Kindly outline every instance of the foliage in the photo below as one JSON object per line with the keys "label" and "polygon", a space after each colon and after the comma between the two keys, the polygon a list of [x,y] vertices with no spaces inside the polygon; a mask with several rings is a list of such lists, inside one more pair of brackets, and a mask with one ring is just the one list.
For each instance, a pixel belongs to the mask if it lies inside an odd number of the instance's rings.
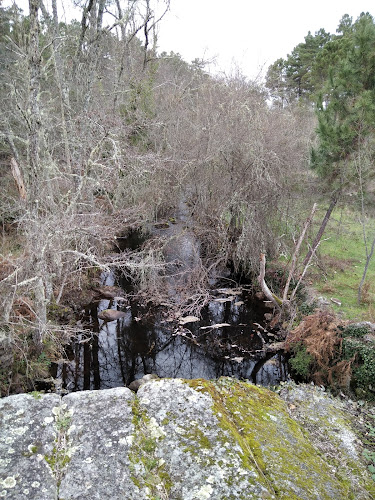
{"label": "foliage", "polygon": [[287,103],[289,104],[298,99],[311,99],[321,87],[327,68],[321,64],[321,55],[333,37],[322,28],[313,35],[309,32],[305,38],[304,42],[297,45],[285,60],[279,59],[269,67],[266,78],[266,85],[275,101],[282,104]]}
{"label": "foliage", "polygon": [[368,465],[368,469],[370,473],[373,480],[375,481],[375,415],[374,410],[366,414],[367,418],[365,422],[365,431],[363,437],[364,448],[363,455]]}
{"label": "foliage", "polygon": [[327,94],[332,87],[332,83],[335,77],[346,68],[346,76],[350,76],[352,71],[348,67],[348,63],[353,64],[358,68],[363,65],[364,72],[362,76],[356,73],[360,78],[356,85],[360,87],[361,81],[365,81],[368,88],[371,80],[372,56],[371,46],[373,23],[372,17],[367,13],[362,13],[355,23],[347,14],[342,17],[335,34],[328,33],[322,28],[313,35],[309,32],[302,43],[298,44],[285,59],[278,59],[269,67],[266,79],[266,85],[274,99],[279,102],[291,104],[295,100],[304,100],[314,102],[320,93]]}
{"label": "foliage", "polygon": [[302,317],[305,316],[312,314],[316,310],[317,306],[317,302],[315,301],[311,302],[301,302],[303,303],[299,304],[298,309],[299,312]]}
{"label": "foliage", "polygon": [[352,338],[348,337],[343,340],[343,358],[345,359],[356,358],[353,367],[353,385],[357,390],[358,394],[372,400],[375,400],[375,386],[374,382],[375,378],[375,352],[373,343],[368,343],[357,338]]}
{"label": "foliage", "polygon": [[355,22],[346,14],[341,20],[336,35],[327,34],[323,28],[314,34],[308,33],[304,42],[296,46],[286,60],[279,59],[269,68],[266,84],[275,103],[290,104],[295,100],[307,102],[314,102],[318,121],[317,134],[318,142],[311,150],[311,166],[328,184],[330,189],[339,191],[350,182],[357,173],[353,163],[355,156],[366,151],[366,155],[374,156],[373,139],[373,124],[375,116],[375,57],[373,51],[375,39],[375,25],[373,17],[368,13],[362,13]]}
{"label": "foliage", "polygon": [[338,60],[331,66],[329,76],[322,90],[317,103],[318,128],[319,146],[312,151],[312,165],[322,176],[334,179],[339,177],[340,172],[348,157],[360,148],[368,136],[372,134],[372,125],[375,115],[375,81],[374,77],[375,61],[372,49],[375,41],[375,26],[373,18],[368,14],[361,14],[350,31],[343,35],[339,40],[344,48]]}
{"label": "foliage", "polygon": [[305,318],[289,335],[287,339],[287,346],[292,353],[291,366],[296,373],[303,376],[305,380],[311,380],[320,385],[328,385],[335,389],[347,391],[354,390],[358,396],[372,401],[375,396],[374,384],[375,376],[375,358],[374,343],[363,337],[369,332],[368,326],[361,324],[346,324],[342,322],[333,314],[326,311],[319,311]]}
{"label": "foliage", "polygon": [[305,378],[311,379],[318,384],[328,384],[346,387],[350,378],[350,363],[340,363],[340,349],[341,341],[337,334],[337,330],[339,323],[338,319],[331,313],[319,310],[313,314],[304,318],[302,322],[290,333],[287,339],[287,348],[292,349],[297,345],[302,345],[306,352],[311,358],[309,365],[310,369],[308,376]]}
{"label": "foliage", "polygon": [[370,330],[367,324],[350,324],[342,328],[342,332],[341,333],[342,337],[362,338],[366,335],[370,333]]}
{"label": "foliage", "polygon": [[299,344],[294,345],[292,349],[292,355],[289,361],[292,370],[297,376],[301,377],[303,381],[309,380],[310,376],[310,370],[313,359],[311,355],[307,353],[306,347],[301,343],[297,343]]}

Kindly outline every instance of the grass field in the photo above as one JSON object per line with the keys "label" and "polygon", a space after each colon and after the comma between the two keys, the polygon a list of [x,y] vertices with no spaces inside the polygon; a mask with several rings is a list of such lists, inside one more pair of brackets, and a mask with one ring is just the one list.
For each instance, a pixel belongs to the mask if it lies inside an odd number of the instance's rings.
{"label": "grass field", "polygon": [[[313,286],[317,289],[318,293],[324,296],[331,301],[334,311],[348,319],[375,321],[375,254],[370,264],[362,294],[362,300],[359,306],[357,301],[358,289],[362,276],[366,260],[366,253],[363,235],[363,229],[359,219],[359,215],[347,209],[337,209],[332,215],[318,250],[318,257],[309,271],[309,278]],[[370,251],[372,240],[375,236],[375,219],[367,218],[366,223],[366,233],[368,240],[368,246]],[[316,223],[313,231],[317,231],[318,225],[324,214],[320,213],[315,217]],[[336,299],[341,302],[341,306],[334,304],[330,298]]]}

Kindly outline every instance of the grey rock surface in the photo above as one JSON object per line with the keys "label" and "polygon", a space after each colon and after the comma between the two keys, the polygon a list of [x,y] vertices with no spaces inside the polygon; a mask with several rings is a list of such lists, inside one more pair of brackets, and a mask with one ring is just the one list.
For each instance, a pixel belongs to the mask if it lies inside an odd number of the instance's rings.
{"label": "grey rock surface", "polygon": [[67,434],[68,438],[67,445],[70,449],[70,459],[66,467],[59,489],[59,498],[66,499],[96,499],[117,498],[130,499],[143,498],[142,491],[131,481],[131,475],[129,453],[134,429],[132,421],[133,416],[132,407],[134,396],[128,388],[115,388],[102,391],[90,391],[71,393],[63,398],[63,403],[67,405],[71,414]]}
{"label": "grey rock surface", "polygon": [[136,395],[127,388],[72,393],[62,398],[56,395],[19,395],[0,399],[0,496],[8,499],[65,500],[168,500],[244,500],[274,498],[311,500],[372,499],[375,495],[375,487],[362,460],[361,445],[353,429],[344,404],[318,388],[290,383],[284,384],[278,394],[262,387],[228,378],[216,381],[169,379],[151,380],[142,385]]}
{"label": "grey rock surface", "polygon": [[9,498],[20,500],[34,498],[40,500],[49,500],[57,498],[57,484],[51,469],[44,457],[52,455],[56,436],[56,430],[53,424],[55,420],[53,409],[60,406],[60,397],[56,395],[35,395],[22,394],[0,399],[0,497]]}
{"label": "grey rock surface", "polygon": [[[243,450],[230,431],[221,427],[218,416],[214,413],[212,397],[208,394],[194,389],[181,380],[176,379],[172,381],[164,379],[156,383],[142,385],[138,391],[139,405],[148,416],[148,434],[154,436],[156,446],[155,455],[163,467],[162,474],[156,471],[161,476],[154,490],[166,491],[170,485],[169,498],[180,498],[186,500],[201,499],[248,498],[274,498],[267,489],[267,481],[254,464],[250,467],[244,467],[242,458]],[[146,477],[145,470],[140,470],[139,480],[141,481]],[[198,382],[197,389],[201,388]]]}

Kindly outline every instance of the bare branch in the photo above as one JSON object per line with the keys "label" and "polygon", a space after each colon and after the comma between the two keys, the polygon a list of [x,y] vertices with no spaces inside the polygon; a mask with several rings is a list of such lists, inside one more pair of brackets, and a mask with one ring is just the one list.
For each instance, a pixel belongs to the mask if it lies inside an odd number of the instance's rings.
{"label": "bare branch", "polygon": [[11,162],[11,169],[14,180],[15,180],[18,191],[22,200],[26,200],[26,191],[21,172],[18,164],[15,158],[11,156],[10,164]]}
{"label": "bare branch", "polygon": [[[290,269],[288,277],[286,284],[284,288],[283,297],[283,301],[287,300],[290,283],[295,271],[296,266],[300,248],[303,241],[308,228],[313,220],[313,217],[317,207],[317,203],[314,203],[312,210],[308,218],[305,223],[302,231],[295,247],[295,250],[293,255]],[[311,261],[311,256],[310,259]],[[306,269],[306,264],[305,267]]]}
{"label": "bare branch", "polygon": [[266,261],[265,254],[261,253],[260,256],[260,273],[258,277],[258,281],[264,294],[275,306],[278,310],[281,310],[282,302],[282,300],[272,293],[265,281],[265,269]]}

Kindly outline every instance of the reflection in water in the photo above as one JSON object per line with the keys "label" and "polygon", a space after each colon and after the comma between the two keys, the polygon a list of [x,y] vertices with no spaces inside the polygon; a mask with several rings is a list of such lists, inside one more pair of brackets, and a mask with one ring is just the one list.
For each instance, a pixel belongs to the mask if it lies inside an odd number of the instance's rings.
{"label": "reflection in water", "polygon": [[[91,303],[87,318],[89,326],[87,332],[78,339],[74,346],[70,362],[63,362],[56,367],[54,377],[62,379],[64,388],[68,391],[109,388],[126,385],[148,373],[154,373],[161,377],[199,378],[212,379],[222,376],[230,376],[266,385],[276,384],[287,377],[285,358],[280,354],[265,354],[264,344],[273,341],[272,333],[265,332],[261,326],[264,310],[257,309],[242,289],[218,289],[213,291],[217,295],[202,312],[202,321],[179,327],[168,321],[167,311],[159,310],[148,311],[134,300],[128,307],[113,300],[102,300],[97,304]],[[195,237],[187,203],[181,201],[174,224],[162,224],[162,228],[150,230],[153,235],[164,240],[164,256],[167,266],[165,277],[165,287],[170,297],[179,303],[179,295],[189,293],[188,282],[191,275],[200,268],[200,244]],[[136,231],[123,238],[118,238],[118,251],[141,249],[145,236]],[[116,309],[125,311],[126,315],[116,321],[106,322],[98,318],[98,313],[105,309]],[[114,273],[103,276],[102,284],[112,286],[116,283]],[[120,284],[125,292],[132,292],[131,284],[124,280]],[[214,326],[224,323],[231,326]]]}
{"label": "reflection in water", "polygon": [[[170,323],[162,310],[153,311],[153,315],[139,304],[135,302],[125,308],[114,300],[101,300],[98,307],[93,304],[90,311],[91,327],[85,336],[81,336],[74,348],[74,359],[58,366],[56,376],[63,379],[63,387],[69,391],[92,389],[102,389],[126,385],[148,373],[154,373],[161,377],[201,378],[210,379],[227,376],[250,380],[265,385],[273,385],[286,378],[286,363],[281,354],[264,354],[263,345],[269,339],[258,323],[259,319],[246,296],[233,296],[227,301],[229,292],[227,291],[219,296],[219,301],[212,301],[203,312],[201,321],[177,328]],[[124,317],[112,322],[105,322],[97,318],[97,313],[106,308],[121,309],[127,313]],[[232,326],[218,328],[213,325],[227,323]],[[105,284],[113,284],[110,277]]]}

